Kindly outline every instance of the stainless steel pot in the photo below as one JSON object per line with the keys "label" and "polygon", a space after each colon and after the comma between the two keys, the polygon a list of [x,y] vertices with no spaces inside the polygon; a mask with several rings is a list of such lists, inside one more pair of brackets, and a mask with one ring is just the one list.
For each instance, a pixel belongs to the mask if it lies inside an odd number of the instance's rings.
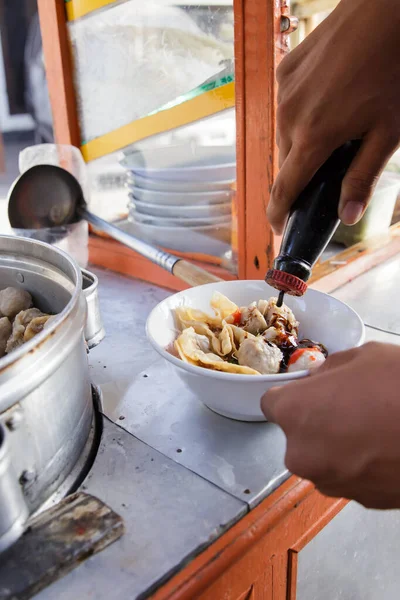
{"label": "stainless steel pot", "polygon": [[82,287],[84,295],[86,299],[88,309],[85,330],[85,336],[89,349],[91,349],[98,345],[105,337],[105,333],[102,321],[98,295],[98,279],[96,275],[82,268]]}
{"label": "stainless steel pot", "polygon": [[11,545],[22,534],[28,514],[27,506],[24,500],[20,484],[15,470],[11,461],[11,455],[7,437],[6,429],[0,423],[0,553]]}
{"label": "stainless steel pot", "polygon": [[23,288],[31,293],[35,305],[43,311],[59,315],[48,328],[12,353],[0,359],[0,420],[9,431],[8,439],[13,466],[17,473],[29,511],[33,512],[58,488],[72,470],[84,447],[90,431],[93,415],[93,406],[84,332],[87,310],[86,300],[82,290],[82,274],[75,262],[60,250],[37,241],[23,238],[0,236],[0,289],[9,286]]}

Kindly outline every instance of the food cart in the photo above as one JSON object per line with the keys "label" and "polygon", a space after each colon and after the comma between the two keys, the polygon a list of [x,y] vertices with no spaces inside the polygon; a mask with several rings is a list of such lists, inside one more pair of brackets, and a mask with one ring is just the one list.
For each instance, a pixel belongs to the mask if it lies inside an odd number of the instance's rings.
{"label": "food cart", "polygon": [[[397,582],[388,550],[394,550],[397,515],[375,515],[343,500],[324,497],[308,482],[289,475],[283,463],[285,441],[283,433],[272,424],[238,422],[223,418],[202,407],[146,344],[145,323],[149,310],[172,291],[185,288],[178,280],[131,251],[92,230],[89,242],[90,262],[99,279],[100,301],[107,338],[89,353],[90,371],[99,426],[91,460],[77,466],[71,489],[98,498],[120,517],[113,522],[113,536],[98,517],[97,526],[105,544],[95,545],[93,530],[84,553],[71,551],[55,569],[46,547],[50,532],[43,526],[41,569],[34,575],[25,569],[12,592],[26,598],[37,592],[40,599],[126,598],[231,600],[339,598],[358,592],[362,598],[382,598],[388,576]],[[75,22],[96,18],[126,3],[109,0],[38,0],[56,141],[80,147],[88,164],[144,140],[158,140],[157,136],[234,108],[236,124],[236,178],[232,190],[232,215],[230,247],[224,257],[189,251],[180,254],[221,278],[262,279],[277,252],[280,240],[274,236],[265,214],[277,165],[275,141],[275,72],[280,59],[288,50],[288,34],[297,24],[284,0],[238,0],[230,7],[234,17],[234,87],[229,77],[219,85],[201,94],[185,100],[189,105],[174,105],[139,122],[128,123],[87,141],[82,138],[77,102],[76,54],[71,53],[69,33]],[[314,269],[313,288],[332,293],[356,307],[367,324],[367,338],[396,342],[398,323],[392,312],[382,319],[379,308],[382,293],[395,298],[394,276],[399,271],[400,227],[395,225],[383,235],[366,240],[328,257]],[[375,288],[367,305],[362,303],[371,280],[388,282],[382,291]],[[68,546],[80,535],[73,520],[61,539]],[[8,582],[16,582],[19,564],[14,555],[8,564]],[[57,511],[62,493],[53,500]],[[379,577],[375,577],[375,561],[379,562]],[[23,538],[16,545],[21,553]],[[60,517],[56,511],[48,520]]]}

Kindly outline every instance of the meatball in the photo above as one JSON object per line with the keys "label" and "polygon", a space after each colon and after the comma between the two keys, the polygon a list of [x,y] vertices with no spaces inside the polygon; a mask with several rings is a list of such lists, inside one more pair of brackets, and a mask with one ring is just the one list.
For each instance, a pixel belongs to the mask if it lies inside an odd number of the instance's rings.
{"label": "meatball", "polygon": [[279,372],[281,362],[283,358],[283,355],[280,349],[272,343],[265,342],[262,338],[248,338],[242,342],[238,351],[238,359],[239,365],[246,366],[256,370],[261,374],[275,374]]}
{"label": "meatball", "polygon": [[6,348],[7,342],[10,336],[12,331],[12,327],[11,323],[7,317],[2,317],[4,318],[0,318],[0,357],[4,356]]}
{"label": "meatball", "polygon": [[29,309],[32,305],[32,297],[27,291],[11,287],[9,287],[0,291],[0,317],[8,317],[11,321],[21,311]]}
{"label": "meatball", "polygon": [[287,372],[291,373],[293,372],[305,370],[311,370],[319,367],[325,361],[325,357],[321,350],[317,348],[299,348],[294,351],[289,360]]}

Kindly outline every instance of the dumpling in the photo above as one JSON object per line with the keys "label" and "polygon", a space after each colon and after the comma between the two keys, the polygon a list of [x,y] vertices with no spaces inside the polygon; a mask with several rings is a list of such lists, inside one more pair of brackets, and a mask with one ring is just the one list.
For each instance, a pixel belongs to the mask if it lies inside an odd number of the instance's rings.
{"label": "dumpling", "polygon": [[268,307],[265,316],[267,322],[269,327],[276,326],[284,328],[288,333],[292,333],[297,336],[299,324],[290,308],[284,304],[280,307],[276,306],[277,302],[277,298],[271,298],[268,303]]}
{"label": "dumpling", "polygon": [[11,323],[7,317],[2,317],[0,320],[0,357],[4,356],[6,352],[6,348],[7,342],[10,336],[12,331],[12,327]]}
{"label": "dumpling", "polygon": [[32,297],[26,290],[9,287],[0,291],[0,317],[8,317],[11,321],[21,311],[29,309],[32,305]]}
{"label": "dumpling", "polygon": [[46,323],[50,318],[50,315],[44,315],[33,318],[27,326],[24,333],[23,340],[24,343],[30,340],[43,330]]}
{"label": "dumpling", "polygon": [[241,309],[240,308],[241,314],[240,326],[246,331],[254,335],[257,335],[264,332],[267,328],[267,323],[264,317],[261,313],[257,307],[256,303],[254,303],[249,306]]}
{"label": "dumpling", "polygon": [[231,301],[224,295],[218,292],[214,292],[214,293],[211,299],[211,305],[215,312],[215,314],[223,320],[230,316],[238,310],[238,306]]}
{"label": "dumpling", "polygon": [[269,301],[262,299],[258,301],[257,306],[258,309],[264,317],[267,313],[269,306]]}
{"label": "dumpling", "polygon": [[282,327],[277,325],[273,326],[266,329],[262,336],[263,339],[268,342],[271,342],[279,346],[283,346],[286,348],[297,348],[297,337],[294,333],[290,334]]}
{"label": "dumpling", "polygon": [[182,330],[188,327],[193,326],[194,323],[200,323],[205,324],[214,329],[222,329],[222,319],[218,316],[212,316],[200,310],[190,308],[186,306],[176,307],[175,312],[177,319],[179,328]]}
{"label": "dumpling", "polygon": [[186,328],[180,335],[175,342],[175,347],[178,352],[181,359],[194,365],[207,367],[216,370],[233,373],[246,374],[260,374],[256,371],[246,366],[242,366],[228,362],[216,354],[212,353],[209,339],[205,336],[197,334],[193,328]]}
{"label": "dumpling", "polygon": [[7,342],[6,349],[7,354],[14,350],[20,346],[24,343],[24,337],[25,331],[30,322],[35,318],[43,316],[43,314],[40,310],[35,308],[32,308],[27,310],[19,312],[15,318],[12,328],[12,332]]}
{"label": "dumpling", "polygon": [[234,348],[234,350],[238,350],[242,342],[246,339],[256,339],[256,336],[235,325],[231,324],[230,323],[229,328],[231,332],[232,343]]}
{"label": "dumpling", "polygon": [[273,344],[266,342],[261,338],[245,339],[240,346],[238,353],[238,359],[239,365],[247,366],[262,374],[277,374],[280,369],[280,365],[283,358],[283,354],[279,348]]}

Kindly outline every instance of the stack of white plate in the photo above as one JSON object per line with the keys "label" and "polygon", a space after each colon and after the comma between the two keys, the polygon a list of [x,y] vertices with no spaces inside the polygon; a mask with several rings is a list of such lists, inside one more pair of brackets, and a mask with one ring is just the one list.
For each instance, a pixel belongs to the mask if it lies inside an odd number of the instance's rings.
{"label": "stack of white plate", "polygon": [[206,146],[180,145],[130,152],[125,154],[120,163],[127,170],[127,186],[129,190],[129,222],[127,226],[132,233],[151,243],[177,251],[201,253],[220,256],[229,250],[231,230],[232,185],[236,178],[236,163],[235,148],[231,146]]}

